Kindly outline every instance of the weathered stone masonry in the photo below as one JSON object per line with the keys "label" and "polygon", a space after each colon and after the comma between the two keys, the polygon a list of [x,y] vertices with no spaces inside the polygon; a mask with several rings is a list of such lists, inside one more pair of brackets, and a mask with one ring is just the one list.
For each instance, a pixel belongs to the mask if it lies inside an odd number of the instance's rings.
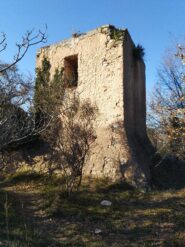
{"label": "weathered stone masonry", "polygon": [[90,99],[91,103],[96,103],[99,113],[94,125],[96,131],[97,137],[91,148],[89,157],[86,161],[84,172],[85,175],[95,177],[107,177],[115,181],[125,179],[133,184],[143,187],[147,184],[150,179],[149,165],[150,161],[148,157],[147,147],[148,141],[146,133],[145,79],[145,66],[142,60],[134,57],[133,52],[135,46],[127,30],[122,30],[114,28],[113,26],[108,25],[101,27],[82,35],[75,35],[70,39],[40,49],[37,55],[37,67],[41,66],[42,59],[45,57],[51,62],[51,76],[54,75],[56,68],[61,68],[66,66],[66,71],[71,69],[70,66],[76,66],[78,81],[75,89],[79,94],[81,100]]}

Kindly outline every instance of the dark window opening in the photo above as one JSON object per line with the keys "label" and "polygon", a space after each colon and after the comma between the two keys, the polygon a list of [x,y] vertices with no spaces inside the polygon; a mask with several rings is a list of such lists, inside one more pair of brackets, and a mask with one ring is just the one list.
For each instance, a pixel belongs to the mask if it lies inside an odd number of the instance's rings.
{"label": "dark window opening", "polygon": [[78,83],[78,57],[77,55],[73,55],[73,56],[66,57],[64,61],[64,67],[65,77],[65,81],[66,87],[76,87]]}

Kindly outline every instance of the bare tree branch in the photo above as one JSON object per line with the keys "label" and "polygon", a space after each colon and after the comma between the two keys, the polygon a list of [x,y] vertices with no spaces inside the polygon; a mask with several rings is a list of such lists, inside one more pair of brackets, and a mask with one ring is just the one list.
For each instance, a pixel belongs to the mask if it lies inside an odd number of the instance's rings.
{"label": "bare tree branch", "polygon": [[5,33],[0,34],[2,35],[2,37],[0,41],[0,52],[1,52],[6,49],[7,45],[6,41],[6,37]]}
{"label": "bare tree branch", "polygon": [[[7,70],[16,65],[19,61],[23,59],[23,58],[26,54],[28,52],[29,48],[40,43],[45,43],[47,40],[46,32],[47,30],[47,26],[46,26],[44,31],[39,30],[35,35],[34,33],[34,29],[30,30],[32,31],[27,31],[23,37],[22,36],[22,40],[20,43],[16,43],[17,51],[17,52],[14,56],[13,60],[10,64],[4,65],[4,67],[1,66],[0,69],[0,73],[4,73]],[[6,37],[4,33],[2,35],[2,39],[0,42],[0,46],[2,46],[2,48],[0,49],[0,53],[1,52],[6,49],[7,45],[5,42],[6,41]]]}

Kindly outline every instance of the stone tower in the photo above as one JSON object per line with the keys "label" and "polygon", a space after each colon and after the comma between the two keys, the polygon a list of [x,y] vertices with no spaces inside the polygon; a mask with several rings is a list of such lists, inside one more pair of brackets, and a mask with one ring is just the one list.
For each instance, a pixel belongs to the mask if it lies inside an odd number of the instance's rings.
{"label": "stone tower", "polygon": [[83,173],[87,176],[96,177],[105,177],[115,181],[125,180],[138,187],[144,187],[150,182],[150,160],[149,155],[151,150],[151,146],[146,133],[146,113],[145,90],[145,65],[127,30],[118,29],[110,25],[106,25],[84,34],[74,34],[72,38],[46,47],[41,48],[37,54],[37,67],[41,66],[42,59],[45,57],[51,62],[51,76],[54,75],[56,68],[64,68],[64,72],[68,78],[75,74],[75,79],[72,86],[79,94],[81,100],[90,99],[91,103],[96,103],[99,113],[94,125],[96,132],[97,138],[91,147],[89,156],[86,162]]}

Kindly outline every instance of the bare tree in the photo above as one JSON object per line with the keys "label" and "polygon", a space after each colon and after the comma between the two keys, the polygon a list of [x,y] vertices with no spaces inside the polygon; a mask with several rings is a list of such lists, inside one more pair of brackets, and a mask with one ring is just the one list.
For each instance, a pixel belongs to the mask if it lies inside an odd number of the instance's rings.
{"label": "bare tree", "polygon": [[40,125],[36,119],[36,112],[34,108],[33,101],[33,79],[30,77],[26,77],[20,74],[15,66],[13,66],[5,71],[3,73],[0,78],[0,157],[0,169],[3,169],[7,165],[5,161],[10,156],[11,152],[7,154],[7,151],[20,145],[28,142],[39,136],[49,125],[52,117],[51,115],[44,119]]}
{"label": "bare tree", "polygon": [[150,128],[153,130],[152,135],[151,135],[156,145],[158,150],[163,153],[170,153],[178,156],[184,159],[185,157],[185,97],[184,99],[185,91],[185,84],[184,80],[185,70],[184,66],[178,58],[173,54],[166,58],[158,72],[158,81],[156,86],[153,92],[152,98],[150,102],[149,123]]}
{"label": "bare tree", "polygon": [[[30,30],[32,31],[27,31],[23,37],[21,42],[16,44],[17,48],[17,52],[13,59],[12,63],[0,63],[0,169],[3,169],[6,164],[4,160],[5,149],[8,147],[13,146],[26,142],[30,138],[39,134],[44,129],[42,124],[42,129],[37,127],[34,116],[35,114],[33,103],[33,79],[30,77],[26,77],[20,74],[17,68],[17,64],[25,55],[28,51],[30,47],[36,45],[40,43],[46,42],[46,30],[43,32],[39,30],[38,33],[34,34],[34,30]],[[6,36],[3,32],[0,43],[0,53],[7,49]]]}

